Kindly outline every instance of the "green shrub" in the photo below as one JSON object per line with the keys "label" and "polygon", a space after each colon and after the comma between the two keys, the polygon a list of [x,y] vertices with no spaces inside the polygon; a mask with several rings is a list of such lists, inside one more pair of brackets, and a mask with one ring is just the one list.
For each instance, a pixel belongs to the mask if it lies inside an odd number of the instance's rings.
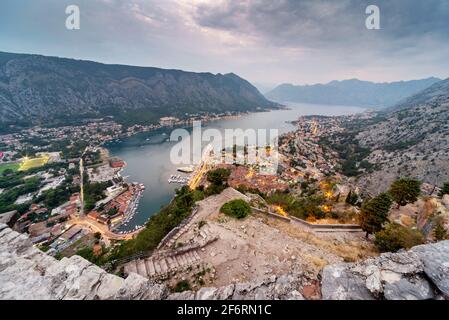
{"label": "green shrub", "polygon": [[191,288],[190,284],[188,280],[180,280],[176,285],[174,289],[175,292],[182,292],[191,290]]}
{"label": "green shrub", "polygon": [[419,245],[424,243],[424,238],[420,231],[405,227],[396,223],[389,223],[385,229],[376,233],[375,244],[381,252],[395,252],[401,249],[409,249],[414,246]]}
{"label": "green shrub", "polygon": [[242,219],[246,217],[250,214],[251,210],[251,209],[248,203],[243,200],[239,199],[235,200],[233,200],[224,204],[221,208],[220,211],[227,215],[238,219]]}
{"label": "green shrub", "polygon": [[434,234],[435,240],[440,241],[446,239],[447,235],[447,232],[444,226],[444,222],[442,218],[440,217],[439,216],[435,222]]}

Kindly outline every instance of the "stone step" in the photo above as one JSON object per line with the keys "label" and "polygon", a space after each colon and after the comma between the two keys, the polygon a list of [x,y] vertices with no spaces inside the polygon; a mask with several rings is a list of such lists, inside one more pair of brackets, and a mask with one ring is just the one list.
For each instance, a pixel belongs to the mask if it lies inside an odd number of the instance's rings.
{"label": "stone step", "polygon": [[136,261],[134,260],[132,261],[131,261],[125,265],[125,269],[124,270],[126,274],[130,274],[131,272],[138,273],[136,265]]}
{"label": "stone step", "polygon": [[145,264],[144,260],[137,260],[137,268],[138,274],[139,274],[146,277],[147,275],[146,267]]}
{"label": "stone step", "polygon": [[187,259],[183,256],[185,255],[178,255],[177,258],[179,258],[181,261],[181,266],[186,266],[188,263]]}
{"label": "stone step", "polygon": [[173,270],[177,269],[179,266],[174,257],[168,257],[167,260],[170,268]]}
{"label": "stone step", "polygon": [[183,261],[179,255],[178,256],[174,256],[174,260],[175,258],[179,267],[182,267],[183,263]]}
{"label": "stone step", "polygon": [[161,273],[162,269],[161,271],[161,267],[158,261],[156,260],[154,260],[155,271],[157,275],[158,274]]}
{"label": "stone step", "polygon": [[185,255],[186,258],[188,262],[188,264],[192,264],[194,261],[193,257],[191,256],[190,252],[187,252]]}
{"label": "stone step", "polygon": [[188,258],[186,253],[185,253],[181,255],[182,259],[184,259],[185,263],[183,264],[186,265],[186,266],[190,264],[190,260]]}
{"label": "stone step", "polygon": [[168,272],[169,270],[169,268],[165,259],[161,259],[159,262],[159,265],[160,263],[162,273]]}
{"label": "stone step", "polygon": [[193,251],[193,254],[196,260],[200,260],[200,257],[197,251],[195,251],[197,250]]}
{"label": "stone step", "polygon": [[146,259],[145,263],[147,268],[147,272],[149,276],[151,276],[155,275],[156,271],[155,273],[155,268],[153,262],[153,260],[151,259]]}

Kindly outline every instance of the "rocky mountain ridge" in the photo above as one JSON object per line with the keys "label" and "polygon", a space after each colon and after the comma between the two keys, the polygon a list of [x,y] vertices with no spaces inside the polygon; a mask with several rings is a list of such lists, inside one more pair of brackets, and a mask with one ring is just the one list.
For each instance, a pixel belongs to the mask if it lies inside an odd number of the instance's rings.
{"label": "rocky mountain ridge", "polygon": [[402,106],[381,115],[383,119],[362,129],[356,138],[361,146],[369,148],[372,153],[365,159],[379,168],[371,173],[363,175],[360,180],[361,184],[369,190],[375,193],[381,192],[397,178],[403,176],[410,176],[440,187],[445,182],[449,181],[449,79],[436,84],[410,100],[406,107]]}
{"label": "rocky mountain ridge", "polygon": [[126,123],[157,123],[161,116],[175,116],[181,118],[189,114],[252,111],[275,108],[276,104],[265,99],[253,85],[233,73],[225,74],[197,73],[148,67],[137,67],[121,65],[108,65],[94,62],[36,55],[5,53],[0,52],[0,124],[42,124],[74,121],[84,118],[95,118],[109,116]]}
{"label": "rocky mountain ridge", "polygon": [[432,77],[426,79],[385,83],[376,83],[354,79],[339,81],[333,81],[326,84],[321,84],[298,86],[290,84],[282,84],[264,95],[273,101],[288,102],[295,102],[336,105],[347,105],[379,109],[395,105],[402,100],[412,95],[417,93],[439,81],[440,79]]}

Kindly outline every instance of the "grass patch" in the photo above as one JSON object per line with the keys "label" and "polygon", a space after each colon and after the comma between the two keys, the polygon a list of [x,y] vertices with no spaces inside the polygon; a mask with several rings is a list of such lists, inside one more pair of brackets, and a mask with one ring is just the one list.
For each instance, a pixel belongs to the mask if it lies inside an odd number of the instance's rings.
{"label": "grass patch", "polygon": [[36,168],[44,166],[48,162],[49,158],[49,157],[45,156],[47,157],[34,158],[30,159],[25,159],[20,166],[18,170],[21,171],[26,171],[33,168]]}
{"label": "grass patch", "polygon": [[14,172],[18,171],[20,166],[20,164],[16,163],[7,163],[9,164],[4,164],[0,165],[0,174],[1,176],[4,172],[4,171],[8,170],[8,169],[13,171]]}

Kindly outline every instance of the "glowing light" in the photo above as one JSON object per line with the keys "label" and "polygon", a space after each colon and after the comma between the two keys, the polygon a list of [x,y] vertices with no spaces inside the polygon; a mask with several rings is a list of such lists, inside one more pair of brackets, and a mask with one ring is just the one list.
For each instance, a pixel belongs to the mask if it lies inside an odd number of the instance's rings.
{"label": "glowing light", "polygon": [[289,216],[288,215],[285,211],[281,206],[278,205],[274,207],[279,214],[285,217]]}

